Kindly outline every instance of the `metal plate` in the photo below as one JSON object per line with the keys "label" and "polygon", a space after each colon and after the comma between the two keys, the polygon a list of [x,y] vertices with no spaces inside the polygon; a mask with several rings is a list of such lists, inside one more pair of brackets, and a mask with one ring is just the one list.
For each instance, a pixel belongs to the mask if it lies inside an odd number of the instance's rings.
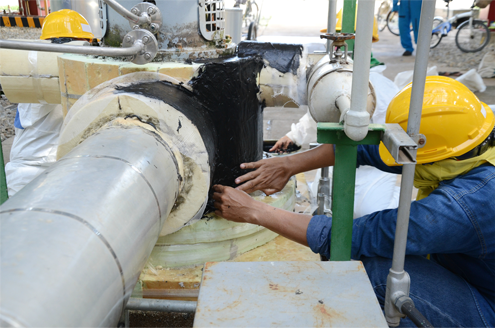
{"label": "metal plate", "polygon": [[143,50],[139,53],[137,55],[133,56],[131,61],[135,64],[142,65],[151,62],[155,57],[158,51],[158,45],[157,41],[155,37],[152,33],[147,30],[143,29],[138,29],[127,33],[122,42],[122,48],[131,47],[137,42],[141,42],[144,46]]}
{"label": "metal plate", "polygon": [[357,261],[344,262],[209,262],[205,264],[194,323],[194,327],[344,327],[388,327],[362,263]]}

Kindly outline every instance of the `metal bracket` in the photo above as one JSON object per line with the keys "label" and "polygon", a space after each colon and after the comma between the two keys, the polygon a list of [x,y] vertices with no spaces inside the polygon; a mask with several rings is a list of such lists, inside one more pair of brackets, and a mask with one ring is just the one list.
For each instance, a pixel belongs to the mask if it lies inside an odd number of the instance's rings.
{"label": "metal bracket", "polygon": [[141,18],[145,18],[146,22],[141,22],[137,23],[135,22],[129,21],[131,28],[136,29],[145,29],[151,31],[152,33],[156,33],[160,30],[162,23],[162,16],[161,12],[158,7],[149,2],[143,2],[136,5],[131,9],[131,13]]}
{"label": "metal bracket", "polygon": [[398,164],[412,164],[416,163],[416,151],[418,147],[416,143],[402,128],[399,124],[386,124],[386,129],[382,136],[382,140],[384,144],[392,156]]}
{"label": "metal bracket", "polygon": [[136,43],[140,43],[143,45],[143,49],[136,54],[132,56],[132,62],[140,65],[148,63],[152,61],[155,57],[158,51],[158,44],[156,39],[152,33],[147,30],[141,29],[130,31],[126,36],[125,36],[122,43],[122,47],[126,48],[134,46]]}
{"label": "metal bracket", "polygon": [[387,281],[385,300],[385,316],[388,323],[390,327],[395,327],[399,325],[401,318],[405,317],[396,306],[397,301],[402,297],[409,295],[410,285],[410,279],[409,274],[405,271],[400,272],[396,272],[390,269],[388,274]]}

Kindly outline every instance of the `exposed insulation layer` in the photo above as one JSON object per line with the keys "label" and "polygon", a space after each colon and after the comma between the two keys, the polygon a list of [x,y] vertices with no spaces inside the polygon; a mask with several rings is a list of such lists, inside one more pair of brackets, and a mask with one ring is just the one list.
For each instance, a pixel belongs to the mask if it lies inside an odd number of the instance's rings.
{"label": "exposed insulation layer", "polygon": [[190,80],[201,65],[199,64],[189,64],[170,62],[157,63],[155,62],[144,65],[137,65],[132,63],[115,60],[111,58],[102,59],[81,55],[66,54],[58,57],[58,70],[60,73],[60,89],[64,97],[66,98],[65,103],[67,104],[66,111],[70,110],[72,104],[70,100],[79,98],[86,92],[102,83],[123,75],[138,72],[151,72],[158,73],[170,76],[181,82],[186,83]]}

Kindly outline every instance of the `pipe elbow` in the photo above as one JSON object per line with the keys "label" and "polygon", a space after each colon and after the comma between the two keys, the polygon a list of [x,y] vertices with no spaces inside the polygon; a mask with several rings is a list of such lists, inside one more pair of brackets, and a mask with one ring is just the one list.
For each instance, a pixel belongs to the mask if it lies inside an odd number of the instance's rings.
{"label": "pipe elbow", "polygon": [[367,136],[369,123],[370,123],[370,114],[366,111],[356,111],[350,110],[346,112],[344,123],[344,131],[347,136],[351,139],[355,141],[361,141]]}

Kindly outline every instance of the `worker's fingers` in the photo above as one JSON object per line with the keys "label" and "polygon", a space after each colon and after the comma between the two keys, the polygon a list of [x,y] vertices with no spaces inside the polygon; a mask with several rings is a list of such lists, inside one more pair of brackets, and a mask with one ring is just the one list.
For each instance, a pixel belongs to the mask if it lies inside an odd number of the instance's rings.
{"label": "worker's fingers", "polygon": [[282,148],[280,147],[283,147],[284,143],[282,139],[281,139],[277,141],[273,147],[269,150],[270,152],[275,151]]}
{"label": "worker's fingers", "polygon": [[243,191],[248,194],[260,189],[258,185],[259,182],[258,179],[253,179],[255,180],[251,180],[237,187],[236,189],[239,190]]}
{"label": "worker's fingers", "polygon": [[221,200],[222,193],[218,192],[214,192],[212,196],[212,199],[216,201],[217,202],[221,202],[222,198]]}
{"label": "worker's fingers", "polygon": [[273,194],[281,190],[270,188],[268,189],[264,189],[262,190],[267,196],[268,194],[268,196]]}
{"label": "worker's fingers", "polygon": [[261,160],[256,162],[244,163],[240,164],[240,168],[243,169],[254,169],[259,168],[262,164],[263,160]]}
{"label": "worker's fingers", "polygon": [[222,217],[222,212],[220,210],[216,210],[214,213],[218,216]]}
{"label": "worker's fingers", "polygon": [[213,188],[214,191],[217,192],[222,193],[224,191],[225,187],[226,186],[220,185],[214,185]]}
{"label": "worker's fingers", "polygon": [[246,181],[248,181],[256,178],[259,174],[260,173],[256,171],[252,171],[235,179],[235,183],[238,184],[240,184]]}

